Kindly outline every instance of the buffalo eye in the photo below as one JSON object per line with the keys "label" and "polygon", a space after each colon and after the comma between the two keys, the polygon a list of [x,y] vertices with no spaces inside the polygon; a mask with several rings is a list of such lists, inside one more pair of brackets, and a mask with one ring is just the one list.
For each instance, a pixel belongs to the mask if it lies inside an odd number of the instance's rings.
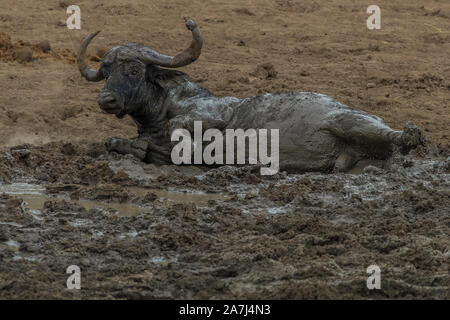
{"label": "buffalo eye", "polygon": [[131,73],[131,75],[136,76],[138,73],[138,71],[136,70],[132,70]]}

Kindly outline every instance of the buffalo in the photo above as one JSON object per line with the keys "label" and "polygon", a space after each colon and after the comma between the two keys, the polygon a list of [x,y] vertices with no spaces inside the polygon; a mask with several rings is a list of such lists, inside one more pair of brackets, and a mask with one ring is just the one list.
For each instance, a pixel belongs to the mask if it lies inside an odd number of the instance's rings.
{"label": "buffalo", "polygon": [[279,129],[279,158],[280,169],[290,172],[321,171],[347,171],[359,161],[365,159],[389,159],[396,150],[404,153],[424,143],[422,132],[414,123],[408,122],[402,131],[393,130],[381,118],[342,104],[327,95],[310,92],[298,92],[267,94],[240,99],[233,97],[217,97],[206,89],[191,81],[186,73],[173,69],[193,63],[200,56],[203,40],[199,29],[193,20],[185,17],[186,28],[192,32],[192,41],[189,47],[175,56],[166,56],[137,43],[129,43],[111,48],[103,57],[98,71],[87,66],[86,50],[90,42],[99,32],[92,33],[82,41],[77,60],[79,70],[82,76],[89,81],[106,80],[97,100],[102,110],[121,118],[130,115],[137,125],[138,136],[134,139],[112,138],[106,143],[108,150],[124,154],[131,154],[148,163],[171,163],[171,151],[173,144],[170,137],[173,130],[183,128],[192,132],[194,121],[202,121],[204,130],[214,128],[221,130],[237,128],[245,130],[251,128]]}

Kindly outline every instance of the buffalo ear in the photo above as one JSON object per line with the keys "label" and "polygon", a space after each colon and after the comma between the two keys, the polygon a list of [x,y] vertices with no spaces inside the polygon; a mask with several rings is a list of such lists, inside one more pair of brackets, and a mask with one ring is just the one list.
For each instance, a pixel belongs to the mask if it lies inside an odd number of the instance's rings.
{"label": "buffalo ear", "polygon": [[189,80],[188,75],[183,72],[176,70],[164,69],[154,65],[149,64],[146,68],[146,80],[151,83],[160,87],[165,88],[172,87],[182,83]]}

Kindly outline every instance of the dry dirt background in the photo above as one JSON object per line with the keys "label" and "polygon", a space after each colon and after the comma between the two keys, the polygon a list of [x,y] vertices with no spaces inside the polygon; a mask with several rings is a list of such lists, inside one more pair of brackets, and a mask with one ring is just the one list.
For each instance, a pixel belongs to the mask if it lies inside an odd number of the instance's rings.
{"label": "dry dirt background", "polygon": [[[145,207],[148,213],[137,217],[120,217],[107,210],[87,209],[59,198],[46,202],[38,219],[33,219],[19,198],[6,195],[0,197],[0,241],[16,240],[20,245],[21,258],[7,246],[0,246],[0,298],[386,298],[449,298],[450,206],[448,153],[450,130],[450,1],[375,1],[382,9],[382,29],[371,31],[366,28],[366,9],[374,1],[291,1],[287,0],[171,1],[56,1],[0,0],[0,180],[4,183],[27,180],[45,186],[48,193],[109,202],[131,201]],[[311,91],[327,94],[346,104],[380,116],[392,127],[400,130],[409,119],[415,122],[438,148],[432,157],[420,150],[411,156],[396,159],[386,173],[373,168],[358,175],[332,175],[310,174],[261,180],[252,170],[223,168],[206,173],[202,180],[195,178],[203,169],[156,168],[119,155],[108,155],[101,144],[110,136],[135,136],[135,127],[129,118],[119,120],[102,112],[95,101],[102,84],[89,83],[80,76],[75,64],[75,53],[82,38],[92,31],[103,29],[90,48],[91,63],[96,66],[103,49],[129,41],[140,42],[164,54],[175,54],[190,43],[190,35],[181,17],[189,14],[198,24],[205,40],[201,58],[183,69],[191,78],[220,96],[248,96],[266,92]],[[156,201],[152,193],[142,196],[127,188],[135,185],[162,189],[179,188],[233,194],[227,201],[210,201],[207,206]],[[365,268],[376,261],[385,270],[383,291],[369,292],[365,287]],[[82,266],[84,288],[78,294],[65,289],[65,268],[72,263]],[[68,30],[63,24],[67,16],[64,9],[72,3],[82,7],[82,30]],[[16,58],[27,46],[33,50],[32,60],[22,63]],[[48,39],[52,49],[44,53],[38,43]],[[275,214],[279,207],[288,213]]]}
{"label": "dry dirt background", "polygon": [[[64,1],[1,0],[0,31],[8,34],[14,43],[21,40],[35,44],[47,39],[54,50],[42,59],[25,64],[6,61],[0,62],[0,84],[2,88],[0,103],[1,145],[11,146],[23,143],[41,144],[51,141],[83,140],[100,141],[113,134],[134,135],[135,131],[131,121],[120,121],[101,112],[96,103],[96,95],[102,85],[90,83],[81,78],[69,53],[55,61],[56,49],[77,50],[81,39],[89,33],[100,29],[104,31],[93,42],[92,54],[96,54],[96,49],[121,44],[128,41],[141,42],[162,53],[175,54],[190,43],[190,35],[183,25],[182,15],[190,15],[197,21],[203,34],[205,43],[202,55],[196,63],[182,69],[195,80],[219,95],[249,96],[264,92],[294,91],[314,91],[329,95],[344,103],[380,116],[392,127],[399,129],[409,120],[415,121],[433,142],[448,147],[450,115],[450,3],[446,1],[377,1],[382,10],[382,30],[369,31],[366,27],[368,1],[290,1],[286,0],[222,1],[103,1],[75,1],[82,9],[82,30],[69,30],[60,24],[66,19],[65,8],[71,3]],[[277,73],[275,77],[252,76],[259,64],[272,63]]]}

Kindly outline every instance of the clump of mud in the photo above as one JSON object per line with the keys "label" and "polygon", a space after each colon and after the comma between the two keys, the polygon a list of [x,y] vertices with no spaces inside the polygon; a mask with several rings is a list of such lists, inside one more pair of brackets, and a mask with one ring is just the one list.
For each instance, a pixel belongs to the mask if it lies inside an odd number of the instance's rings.
{"label": "clump of mud", "polygon": [[[53,48],[48,40],[45,40],[33,43],[28,41],[18,40],[17,42],[13,42],[9,34],[2,32],[0,34],[0,61],[26,63],[36,60],[51,58],[61,61],[68,64],[76,64],[77,54],[74,50],[65,48]],[[88,55],[88,59],[99,62],[107,50],[106,48],[99,48],[96,54]]]}
{"label": "clump of mud", "polygon": [[275,67],[272,63],[268,62],[269,63],[265,63],[257,65],[256,69],[254,72],[250,73],[251,76],[258,77],[262,79],[272,79],[276,78],[278,73],[275,69]]}
{"label": "clump of mud", "polygon": [[30,61],[44,58],[48,56],[51,50],[49,41],[45,41],[34,44],[24,41],[20,40],[16,42],[12,42],[11,37],[6,33],[0,33],[0,60],[7,61],[17,61],[21,63],[31,62]]}

